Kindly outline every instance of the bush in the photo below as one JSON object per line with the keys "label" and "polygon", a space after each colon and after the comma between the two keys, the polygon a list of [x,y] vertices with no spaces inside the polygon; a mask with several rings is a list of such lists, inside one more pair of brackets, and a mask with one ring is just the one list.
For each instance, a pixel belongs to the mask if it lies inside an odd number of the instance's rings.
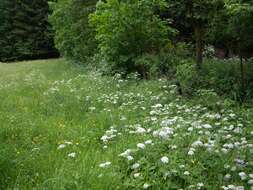
{"label": "bush", "polygon": [[215,108],[218,112],[218,109],[222,107],[221,105],[220,98],[218,95],[215,91],[210,89],[210,90],[201,89],[196,92],[196,96],[194,97],[198,100],[195,102],[197,102],[206,107],[210,109],[211,110],[215,110]]}
{"label": "bush", "polygon": [[238,81],[237,71],[237,67],[235,63],[230,61],[224,62],[226,61],[216,60],[208,60],[203,66],[201,73],[202,83],[202,87],[205,88],[213,88],[217,92],[220,94],[228,94],[232,91],[236,92],[234,91],[238,88],[237,79]]}
{"label": "bush", "polygon": [[211,59],[206,61],[206,62],[203,66],[202,70],[200,74],[201,82],[201,87],[206,89],[210,88],[215,90],[219,95],[227,95],[231,98],[235,100],[242,100],[242,98],[246,98],[247,99],[252,98],[253,80],[253,78],[251,74],[253,70],[252,64],[248,63],[245,63],[245,74],[244,72],[245,78],[244,80],[245,84],[245,92],[242,92],[241,83],[241,76],[239,65],[239,60],[233,59],[235,60],[223,60]]}
{"label": "bush", "polygon": [[50,18],[51,23],[56,31],[55,39],[56,47],[60,50],[61,54],[68,58],[70,58],[78,62],[86,62],[89,57],[93,56],[97,46],[95,39],[95,34],[93,30],[88,23],[88,15],[95,10],[95,5],[97,0],[84,1],[74,0],[62,0],[55,3],[51,3],[51,8],[53,9],[53,13]]}
{"label": "bush", "polygon": [[188,44],[184,43],[178,43],[176,44],[168,43],[165,47],[160,50],[161,51],[156,54],[146,54],[139,57],[135,60],[135,64],[140,65],[140,64],[144,64],[147,69],[148,67],[148,73],[149,77],[153,77],[157,78],[158,77],[165,76],[168,78],[173,79],[175,75],[177,65],[179,65],[185,63],[185,61],[191,61],[189,54],[190,55],[191,54],[189,50]]}
{"label": "bush", "polygon": [[131,72],[138,71],[144,78],[147,74],[149,69],[145,62],[144,58],[147,54],[156,55],[168,41],[168,32],[172,34],[174,30],[167,26],[165,21],[162,21],[155,13],[156,8],[160,5],[161,1],[152,1],[132,0],[127,2],[116,0],[109,0],[106,2],[99,2],[95,13],[90,16],[90,22],[96,31],[96,38],[98,42],[99,50],[101,55],[108,65],[112,72]]}
{"label": "bush", "polygon": [[243,99],[248,99],[252,98],[253,90],[252,92],[253,86],[253,77],[251,74],[253,71],[253,67],[250,60],[244,64],[245,69],[244,76],[245,89],[243,90],[241,86],[241,76],[240,69],[239,60],[235,59],[228,60],[212,59],[207,59],[200,70],[198,72],[192,64],[188,64],[178,65],[177,68],[176,77],[181,86],[182,89],[185,94],[192,95],[200,89],[212,90],[221,96],[227,96],[227,97],[237,101],[243,101]]}
{"label": "bush", "polygon": [[197,86],[199,86],[199,79],[198,77],[196,68],[194,64],[190,62],[184,64],[176,66],[176,77],[184,94],[188,95],[192,95],[195,91]]}

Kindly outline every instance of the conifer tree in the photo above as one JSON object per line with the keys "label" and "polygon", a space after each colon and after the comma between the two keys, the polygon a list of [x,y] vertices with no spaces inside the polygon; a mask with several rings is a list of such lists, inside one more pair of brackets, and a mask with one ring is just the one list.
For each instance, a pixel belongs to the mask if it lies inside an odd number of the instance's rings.
{"label": "conifer tree", "polygon": [[0,27],[0,43],[1,47],[0,52],[0,60],[4,61],[8,60],[37,58],[44,57],[57,51],[53,48],[53,31],[51,26],[48,22],[49,7],[47,0],[42,0],[38,1],[34,0],[3,0],[0,2],[1,16],[1,20],[3,24]]}

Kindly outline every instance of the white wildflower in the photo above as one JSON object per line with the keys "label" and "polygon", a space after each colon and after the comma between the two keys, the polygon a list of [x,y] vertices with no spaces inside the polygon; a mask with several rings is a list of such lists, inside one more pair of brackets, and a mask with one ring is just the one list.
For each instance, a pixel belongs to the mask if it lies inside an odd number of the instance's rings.
{"label": "white wildflower", "polygon": [[237,185],[236,190],[244,190],[244,186],[238,186]]}
{"label": "white wildflower", "polygon": [[150,110],[150,115],[156,115],[157,113],[157,111],[153,110],[151,112]]}
{"label": "white wildflower", "polygon": [[152,140],[149,140],[145,141],[145,144],[147,145],[152,144]]}
{"label": "white wildflower", "polygon": [[238,175],[240,176],[241,180],[246,180],[247,178],[247,174],[244,172],[240,172]]}
{"label": "white wildflower", "polygon": [[233,166],[231,169],[231,171],[236,171],[237,167],[236,169],[236,166]]}
{"label": "white wildflower", "polygon": [[197,183],[198,190],[199,189],[200,189],[205,186],[204,185],[203,183]]}
{"label": "white wildflower", "polygon": [[213,127],[209,124],[205,124],[202,126],[206,129],[211,129]]}
{"label": "white wildflower", "polygon": [[174,119],[163,120],[160,125],[162,127],[167,127],[171,125],[175,124],[176,120],[176,118]]}
{"label": "white wildflower", "polygon": [[74,143],[70,141],[64,141],[64,143],[68,145],[72,145]]}
{"label": "white wildflower", "polygon": [[139,143],[138,142],[137,147],[141,149],[145,149],[145,144],[141,143]]}
{"label": "white wildflower", "polygon": [[96,110],[96,107],[90,107],[88,108],[91,112],[92,111]]}
{"label": "white wildflower", "polygon": [[111,165],[111,162],[104,162],[103,164],[102,162],[99,166],[100,168],[104,168],[107,167]]}
{"label": "white wildflower", "polygon": [[190,155],[190,156],[194,155],[195,151],[195,149],[194,148],[190,148],[189,152],[188,150],[188,155]]}
{"label": "white wildflower", "polygon": [[199,140],[194,142],[193,141],[192,147],[198,147],[203,146],[203,142]]}
{"label": "white wildflower", "polygon": [[153,136],[156,137],[161,137],[159,138],[166,139],[170,137],[170,136],[174,134],[173,129],[168,127],[164,127],[159,130],[153,132]]}
{"label": "white wildflower", "polygon": [[224,148],[222,148],[221,151],[225,154],[226,154],[230,151],[228,149]]}
{"label": "white wildflower", "polygon": [[149,184],[145,183],[143,186],[144,189],[147,189],[151,186]]}
{"label": "white wildflower", "polygon": [[162,104],[157,104],[153,106],[151,107],[153,108],[162,108],[163,107]]}
{"label": "white wildflower", "polygon": [[169,163],[169,158],[165,156],[161,158],[161,162],[165,164]]}
{"label": "white wildflower", "polygon": [[62,149],[66,147],[66,144],[60,144],[57,149]]}
{"label": "white wildflower", "polygon": [[224,177],[224,180],[227,181],[231,179],[231,175],[230,174],[226,174]]}
{"label": "white wildflower", "polygon": [[140,166],[140,164],[138,163],[134,163],[136,164],[133,164],[131,168],[134,169],[138,169]]}
{"label": "white wildflower", "polygon": [[129,154],[133,151],[131,149],[127,149],[127,150],[119,155],[120,156],[125,157],[129,156]]}
{"label": "white wildflower", "polygon": [[236,187],[233,185],[231,184],[227,186],[229,187],[227,188],[231,189],[235,189]]}
{"label": "white wildflower", "polygon": [[133,156],[128,155],[126,158],[128,158],[126,159],[130,161],[134,159]]}
{"label": "white wildflower", "polygon": [[74,153],[70,153],[69,152],[68,157],[73,158],[77,157],[76,156],[76,153],[72,152]]}
{"label": "white wildflower", "polygon": [[141,127],[137,127],[136,131],[135,132],[135,133],[140,134],[146,133],[146,129],[145,129]]}

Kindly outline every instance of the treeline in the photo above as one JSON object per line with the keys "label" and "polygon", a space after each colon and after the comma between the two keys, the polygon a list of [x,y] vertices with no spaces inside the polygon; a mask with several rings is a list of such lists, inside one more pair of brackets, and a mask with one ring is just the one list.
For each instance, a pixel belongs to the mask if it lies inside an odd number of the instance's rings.
{"label": "treeline", "polygon": [[[131,48],[135,46],[138,50],[142,46],[147,49],[157,49],[156,53],[164,48],[164,44],[173,43],[173,45],[181,41],[192,43],[196,49],[196,61],[198,65],[202,63],[204,49],[207,44],[222,48],[235,54],[244,57],[250,56],[253,50],[253,42],[252,9],[253,0],[221,0],[201,1],[195,0],[187,1],[181,0],[177,1],[173,0],[153,0],[148,2],[140,0],[113,0],[101,1],[93,0],[89,1],[69,0],[61,0],[53,5],[54,13],[51,20],[57,32],[56,39],[56,45],[65,55],[79,59],[86,58],[98,53],[95,49],[98,48],[100,54],[103,52],[106,45],[112,46],[111,49],[118,48],[112,45],[113,40],[119,43],[125,42],[125,44],[133,42]],[[142,51],[133,51],[138,57],[148,52]],[[153,39],[162,43],[150,44]],[[109,58],[107,53],[104,55]],[[120,35],[116,41],[117,35]],[[122,36],[126,33],[126,37]],[[152,28],[148,27],[152,25]]]}
{"label": "treeline", "polygon": [[1,0],[0,5],[0,61],[11,61],[16,60],[27,59],[44,58],[58,55],[58,51],[54,48],[54,44],[53,37],[54,33],[51,25],[49,24],[48,19],[49,9],[48,0]]}
{"label": "treeline", "polygon": [[[74,61],[95,67],[106,74],[121,73],[123,77],[135,71],[143,78],[148,78],[160,76],[167,76],[182,88],[182,93],[190,95],[196,93],[198,89],[211,89],[218,93],[241,101],[253,96],[253,70],[250,58],[253,52],[253,0],[192,0],[188,1],[182,0],[105,0],[101,1],[93,0],[88,1],[72,0],[62,0],[52,4],[53,13],[50,20],[56,31],[55,40],[56,46],[64,56]],[[233,59],[216,59],[215,56]]]}

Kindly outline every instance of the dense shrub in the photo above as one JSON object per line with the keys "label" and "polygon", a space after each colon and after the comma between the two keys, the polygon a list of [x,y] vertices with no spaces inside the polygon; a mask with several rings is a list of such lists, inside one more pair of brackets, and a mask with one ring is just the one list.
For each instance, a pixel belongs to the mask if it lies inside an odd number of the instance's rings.
{"label": "dense shrub", "polygon": [[212,89],[217,93],[222,96],[227,96],[232,99],[242,101],[242,99],[247,99],[252,98],[253,90],[252,92],[253,86],[253,77],[251,73],[253,72],[253,66],[251,61],[248,61],[245,65],[244,81],[245,85],[245,89],[241,89],[241,76],[240,69],[239,60],[235,59],[227,60],[212,59],[208,59],[203,65],[202,69],[197,72],[193,65],[188,63],[183,65],[179,65],[177,68],[177,72],[176,77],[180,84],[184,92],[184,93],[193,95],[199,89]]}
{"label": "dense shrub", "polygon": [[199,79],[197,73],[197,71],[195,65],[191,62],[187,62],[181,65],[178,65],[176,68],[176,77],[179,82],[180,86],[181,90],[182,88],[183,93],[188,95],[193,94],[196,89],[196,88],[199,84]]}
{"label": "dense shrub", "polygon": [[170,79],[174,79],[175,77],[176,71],[176,67],[179,65],[183,64],[188,61],[192,61],[190,49],[188,44],[184,43],[178,43],[176,44],[168,43],[165,47],[160,50],[157,54],[145,54],[137,58],[135,61],[136,64],[143,64],[148,68],[149,72],[149,78],[153,77],[157,78],[158,77],[165,76]]}
{"label": "dense shrub", "polygon": [[245,78],[244,76],[245,89],[241,89],[241,76],[240,69],[239,60],[222,60],[212,59],[207,61],[205,65],[204,65],[200,76],[201,78],[202,84],[201,84],[203,88],[211,88],[215,90],[218,94],[223,95],[229,95],[229,97],[234,99],[237,100],[241,100],[241,98],[251,98],[252,94],[253,84],[253,78],[251,72],[252,74],[253,68],[252,63],[250,62],[245,63],[245,74],[244,72]]}
{"label": "dense shrub", "polygon": [[109,0],[106,2],[99,2],[95,13],[90,16],[90,22],[96,31],[96,36],[99,46],[99,52],[100,54],[108,65],[107,66],[114,71],[128,72],[137,71],[142,74],[143,78],[147,75],[149,68],[142,56],[149,55],[156,55],[167,42],[168,44],[168,34],[175,32],[170,27],[166,25],[166,22],[161,20],[158,15],[155,14],[156,9],[160,6],[161,1],[153,1],[133,0],[129,1]]}
{"label": "dense shrub", "polygon": [[94,53],[97,45],[95,39],[93,29],[89,26],[88,21],[88,15],[95,10],[95,5],[97,0],[84,1],[76,0],[62,0],[55,3],[52,3],[51,6],[53,10],[53,13],[50,18],[50,21],[53,25],[56,32],[55,37],[55,41],[56,47],[60,50],[61,54],[78,62],[83,62],[87,61],[87,58],[92,57]]}

